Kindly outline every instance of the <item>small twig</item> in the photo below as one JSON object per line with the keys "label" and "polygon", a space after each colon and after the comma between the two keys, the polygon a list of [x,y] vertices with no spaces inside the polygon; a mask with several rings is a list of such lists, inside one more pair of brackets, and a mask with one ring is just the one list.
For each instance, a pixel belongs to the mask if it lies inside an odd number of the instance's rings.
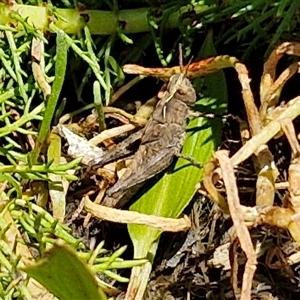
{"label": "small twig", "polygon": [[242,95],[249,125],[249,128],[252,136],[258,133],[259,133],[263,126],[261,121],[260,118],[259,113],[254,100],[253,94],[251,90],[250,83],[250,78],[249,78],[247,69],[244,64],[240,63],[241,62],[236,62],[233,66],[238,74],[238,77],[242,87]]}
{"label": "small twig", "polygon": [[[106,189],[108,185],[108,181],[104,180],[103,184],[102,184],[99,192],[94,202],[94,204],[100,204],[105,195]],[[86,228],[92,216],[92,214],[90,213],[88,213],[84,220],[83,225],[84,228]],[[84,203],[85,205],[85,196],[82,200]]]}
{"label": "small twig", "polygon": [[131,124],[126,124],[121,126],[105,130],[91,139],[89,140],[89,144],[95,145],[99,145],[101,143],[105,140],[115,137],[133,130],[136,128],[135,125]]}
{"label": "small twig", "polygon": [[142,80],[142,79],[146,77],[142,75],[139,75],[120,88],[113,94],[111,98],[110,103],[111,104],[121,97],[121,95],[122,95],[132,87]]}

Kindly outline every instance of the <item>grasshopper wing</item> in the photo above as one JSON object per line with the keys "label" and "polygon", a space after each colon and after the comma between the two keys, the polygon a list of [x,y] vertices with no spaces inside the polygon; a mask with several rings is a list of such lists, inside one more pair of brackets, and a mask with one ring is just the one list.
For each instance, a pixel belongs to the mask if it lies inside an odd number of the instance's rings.
{"label": "grasshopper wing", "polygon": [[124,174],[114,186],[106,192],[110,196],[123,190],[128,189],[149,179],[156,175],[168,167],[172,163],[174,156],[179,153],[184,139],[185,133],[178,125],[171,126],[167,128],[161,126],[159,130],[167,130],[168,132],[163,139],[161,137],[156,140],[152,140],[140,146],[134,157],[131,165],[129,166]]}

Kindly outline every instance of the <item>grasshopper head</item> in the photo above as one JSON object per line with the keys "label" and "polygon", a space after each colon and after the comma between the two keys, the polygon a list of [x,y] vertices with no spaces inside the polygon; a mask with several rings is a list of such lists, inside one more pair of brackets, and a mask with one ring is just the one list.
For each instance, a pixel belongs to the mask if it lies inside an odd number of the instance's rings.
{"label": "grasshopper head", "polygon": [[175,74],[170,78],[168,86],[168,89],[170,93],[169,99],[170,98],[176,97],[176,99],[180,100],[187,104],[188,106],[192,106],[196,101],[196,93],[189,79],[184,76],[186,75],[182,74]]}

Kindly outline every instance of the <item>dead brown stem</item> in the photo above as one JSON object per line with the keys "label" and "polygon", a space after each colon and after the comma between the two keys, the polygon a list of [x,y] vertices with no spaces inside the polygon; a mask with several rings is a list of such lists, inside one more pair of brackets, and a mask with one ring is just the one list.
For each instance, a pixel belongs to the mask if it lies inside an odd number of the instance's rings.
{"label": "dead brown stem", "polygon": [[241,245],[242,250],[245,252],[247,259],[244,272],[242,286],[241,295],[241,299],[246,300],[251,300],[251,290],[253,277],[255,272],[257,263],[256,256],[251,239],[250,234],[243,220],[242,210],[239,201],[238,191],[234,174],[234,170],[233,165],[228,156],[227,151],[221,151],[215,152],[215,156],[219,161],[220,166],[227,195],[229,209],[230,213],[236,233]]}
{"label": "dead brown stem", "polygon": [[279,114],[277,119],[272,121],[262,129],[259,133],[254,136],[237,152],[231,157],[232,164],[235,166],[246,160],[248,158],[259,149],[260,146],[267,143],[271,139],[281,130],[281,125],[279,121],[282,119],[289,118],[292,120],[297,117],[300,113],[300,95],[292,100],[286,105],[284,110]]}

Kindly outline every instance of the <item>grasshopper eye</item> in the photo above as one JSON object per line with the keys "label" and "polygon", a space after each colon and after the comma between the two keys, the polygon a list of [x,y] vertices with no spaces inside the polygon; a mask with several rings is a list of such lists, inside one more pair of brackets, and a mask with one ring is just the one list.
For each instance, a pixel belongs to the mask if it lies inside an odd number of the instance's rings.
{"label": "grasshopper eye", "polygon": [[188,88],[184,87],[180,87],[177,91],[177,93],[179,93],[181,95],[186,95],[188,91]]}

